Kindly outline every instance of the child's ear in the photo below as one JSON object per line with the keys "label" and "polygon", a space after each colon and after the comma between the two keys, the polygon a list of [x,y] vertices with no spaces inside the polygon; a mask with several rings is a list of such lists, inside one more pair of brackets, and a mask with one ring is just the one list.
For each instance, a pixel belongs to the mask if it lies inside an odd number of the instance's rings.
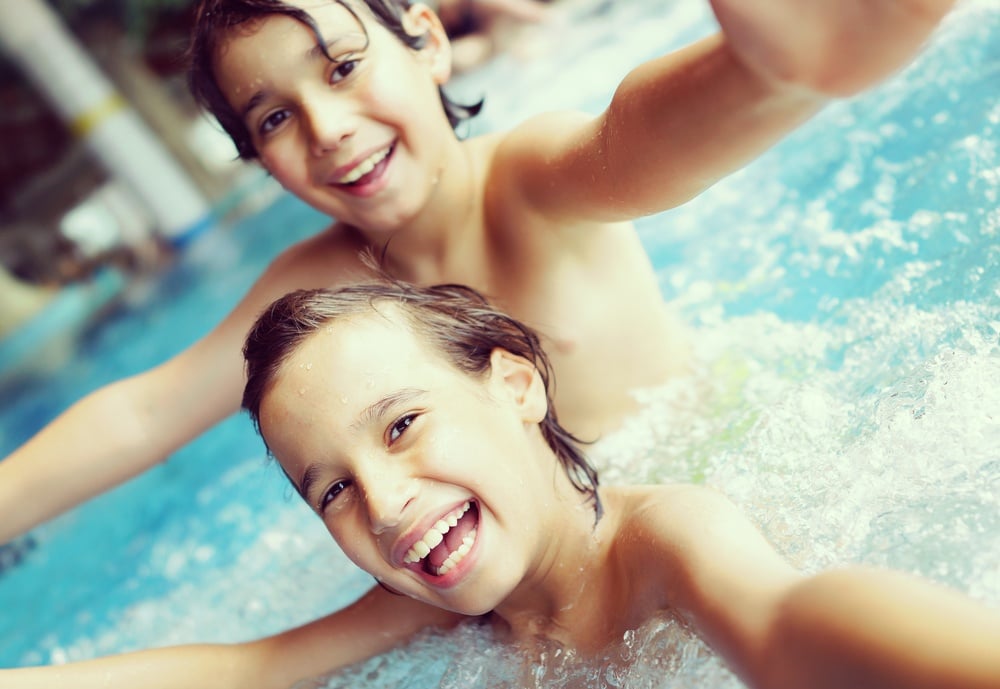
{"label": "child's ear", "polygon": [[537,368],[529,361],[501,348],[495,348],[491,355],[491,377],[494,383],[502,388],[503,392],[517,406],[524,422],[538,424],[544,419],[547,412],[548,402],[545,387]]}
{"label": "child's ear", "polygon": [[427,5],[420,3],[414,3],[407,8],[403,17],[403,26],[407,33],[414,36],[426,36],[424,46],[418,51],[418,58],[426,62],[430,69],[432,77],[437,85],[443,85],[450,79],[452,66],[451,45],[444,28],[437,14]]}

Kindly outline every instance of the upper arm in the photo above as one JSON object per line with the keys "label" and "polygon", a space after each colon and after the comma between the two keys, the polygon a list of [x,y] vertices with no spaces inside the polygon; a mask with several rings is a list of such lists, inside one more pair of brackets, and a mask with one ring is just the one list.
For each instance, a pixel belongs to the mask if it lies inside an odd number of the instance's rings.
{"label": "upper arm", "polygon": [[760,77],[733,54],[723,36],[719,33],[638,66],[622,80],[606,110],[595,118],[581,114],[555,113],[535,117],[512,131],[498,149],[495,169],[508,183],[516,186],[528,204],[546,214],[609,221],[626,220],[671,208],[689,200],[719,179],[745,165],[817,110],[824,100],[799,89],[783,88]]}

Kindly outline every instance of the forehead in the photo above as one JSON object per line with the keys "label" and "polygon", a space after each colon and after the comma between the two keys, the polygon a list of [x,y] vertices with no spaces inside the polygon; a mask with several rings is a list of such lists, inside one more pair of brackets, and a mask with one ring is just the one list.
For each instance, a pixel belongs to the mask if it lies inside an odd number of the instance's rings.
{"label": "forehead", "polygon": [[261,401],[259,418],[261,431],[272,453],[286,469],[293,469],[306,459],[322,456],[366,427],[362,420],[371,416],[367,412],[382,401],[413,392],[450,398],[460,389],[469,389],[476,384],[450,364],[431,346],[413,332],[397,309],[379,307],[380,312],[339,318],[334,324],[309,335],[284,363]]}
{"label": "forehead", "polygon": [[404,315],[395,306],[379,305],[378,311],[342,317],[308,336],[290,355],[280,368],[261,404],[261,426],[278,417],[287,420],[289,413],[297,413],[299,408],[318,411],[332,407],[342,412],[359,405],[370,404],[369,397],[390,392],[397,388],[437,383],[442,370],[456,372],[434,348],[414,332]]}
{"label": "forehead", "polygon": [[[213,65],[219,82],[239,77],[241,69],[258,67],[258,63],[270,63],[277,68],[286,68],[291,65],[274,64],[282,54],[298,58],[306,54],[316,46],[316,38],[307,26],[288,14],[272,13],[257,16],[231,28],[220,35],[213,57]],[[333,0],[293,0],[283,3],[289,7],[300,9],[310,15],[318,28],[323,41],[328,43],[342,36],[351,35],[368,38],[372,25],[378,22],[364,3],[347,3],[357,16],[353,14],[342,4]]]}
{"label": "forehead", "polygon": [[[286,8],[300,11],[310,17],[324,40],[330,39],[329,33],[335,34],[339,32],[367,33],[373,25],[382,25],[365,3],[341,2],[334,0],[285,0],[282,4]],[[230,28],[228,34],[223,36],[223,43],[254,36],[264,29],[273,30],[280,27],[285,30],[294,29],[302,31],[312,41],[316,41],[307,25],[292,15],[275,11],[258,14]]]}
{"label": "forehead", "polygon": [[394,362],[416,363],[429,357],[428,347],[413,330],[404,314],[396,306],[381,304],[370,311],[339,317],[310,335],[293,351],[280,372],[278,379],[293,376],[298,371],[308,372],[336,369],[338,373],[337,381],[342,384],[350,383],[350,376],[344,375],[352,371],[365,372],[389,369]]}

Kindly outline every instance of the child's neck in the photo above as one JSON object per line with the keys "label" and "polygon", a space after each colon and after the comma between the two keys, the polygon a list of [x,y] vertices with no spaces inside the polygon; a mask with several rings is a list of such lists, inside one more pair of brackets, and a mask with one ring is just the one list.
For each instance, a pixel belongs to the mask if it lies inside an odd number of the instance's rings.
{"label": "child's neck", "polygon": [[627,610],[628,587],[621,574],[613,556],[614,535],[618,527],[618,510],[607,511],[598,524],[594,525],[593,503],[581,501],[581,494],[576,492],[567,499],[575,502],[563,522],[564,526],[548,540],[552,545],[534,571],[529,573],[520,587],[494,611],[506,624],[514,640],[528,646],[541,639],[552,640],[583,653],[596,653],[618,638],[625,630],[620,628],[624,619],[623,611]]}
{"label": "child's neck", "polygon": [[384,248],[385,266],[394,277],[419,284],[434,284],[444,282],[457,282],[483,289],[482,280],[487,271],[487,251],[482,212],[483,177],[484,173],[480,148],[476,143],[456,141],[449,145],[426,205],[408,226],[391,237],[386,244],[385,239],[369,240],[380,255]]}

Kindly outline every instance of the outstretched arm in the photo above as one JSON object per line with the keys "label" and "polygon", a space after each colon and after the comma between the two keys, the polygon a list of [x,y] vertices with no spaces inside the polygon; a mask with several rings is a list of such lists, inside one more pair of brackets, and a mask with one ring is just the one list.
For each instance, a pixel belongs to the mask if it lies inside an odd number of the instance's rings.
{"label": "outstretched arm", "polygon": [[766,79],[799,85],[813,91],[834,96],[847,96],[858,92],[887,77],[908,63],[954,4],[954,0],[773,0],[762,1],[735,0],[709,0],[732,49],[739,59]]}
{"label": "outstretched arm", "polygon": [[983,689],[1000,686],[1000,610],[989,610],[958,592],[897,572],[856,567],[829,571],[808,578],[794,571],[726,498],[707,489],[679,486],[649,522],[657,533],[662,571],[671,573],[667,585],[677,605],[750,686],[765,689],[856,689],[898,687],[913,689]]}
{"label": "outstretched arm", "polygon": [[0,543],[5,542],[42,522],[150,468],[186,442],[238,409],[242,377],[238,338],[222,336],[203,341],[159,367],[103,387],[78,401],[7,458],[0,462]]}
{"label": "outstretched arm", "polygon": [[835,97],[853,93],[874,84],[911,61],[951,5],[951,0],[714,0],[713,5],[724,31],[639,66],[622,81],[605,113],[596,118],[556,113],[536,117],[515,130],[498,153],[498,169],[532,206],[550,215],[611,220],[630,219],[679,205],[761,154]]}
{"label": "outstretched arm", "polygon": [[906,687],[910,689],[987,689],[1000,687],[1000,613],[942,586],[895,572],[873,569],[852,568],[821,573],[800,583],[781,598],[754,674],[762,678],[761,686],[781,688],[804,687],[839,687],[855,689],[882,689],[886,687]]}
{"label": "outstretched arm", "polygon": [[50,689],[54,687],[72,687],[76,689],[135,689],[288,689],[297,681],[318,676],[383,652],[401,643],[425,626],[453,626],[461,617],[375,588],[349,607],[306,625],[271,637],[243,644],[203,644],[154,649],[59,666],[0,670],[0,689]]}
{"label": "outstretched arm", "polygon": [[329,232],[302,242],[280,256],[227,318],[204,338],[157,368],[111,384],[83,398],[0,463],[0,544],[151,467],[239,408],[244,380],[241,352],[244,336],[261,309],[278,297],[295,288],[327,286],[336,281],[356,279],[361,269],[353,249],[345,251]]}

